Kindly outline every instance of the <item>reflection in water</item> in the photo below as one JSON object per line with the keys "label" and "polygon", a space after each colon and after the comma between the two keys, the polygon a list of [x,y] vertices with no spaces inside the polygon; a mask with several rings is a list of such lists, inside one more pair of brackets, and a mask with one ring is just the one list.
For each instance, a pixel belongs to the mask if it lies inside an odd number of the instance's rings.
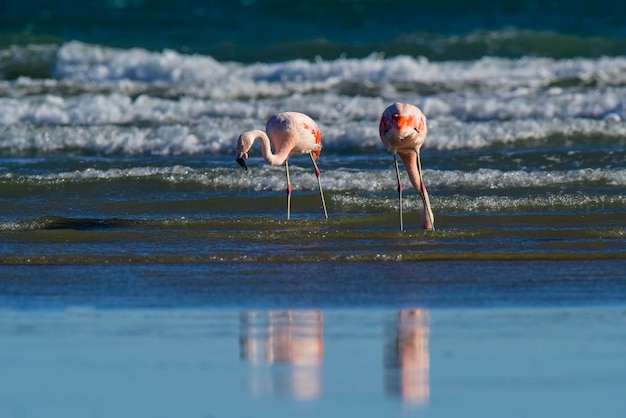
{"label": "reflection in water", "polygon": [[251,390],[254,395],[276,395],[292,397],[298,400],[310,400],[318,398],[321,393],[321,366],[323,359],[323,338],[322,315],[320,311],[271,311],[267,312],[243,312],[240,317],[240,354],[242,359],[254,365],[251,377]]}
{"label": "reflection in water", "polygon": [[407,403],[418,405],[424,405],[428,403],[430,393],[429,382],[429,370],[430,364],[428,344],[429,336],[429,329],[426,311],[418,309],[414,310],[403,310],[398,313],[398,320],[391,339],[386,346],[385,353],[385,387],[388,392],[403,399]]}

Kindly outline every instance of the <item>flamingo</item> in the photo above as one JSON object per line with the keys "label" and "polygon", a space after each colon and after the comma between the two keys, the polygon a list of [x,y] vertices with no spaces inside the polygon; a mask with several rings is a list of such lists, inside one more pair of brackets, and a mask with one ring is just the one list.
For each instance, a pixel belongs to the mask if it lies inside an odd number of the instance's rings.
{"label": "flamingo", "polygon": [[400,156],[404,164],[411,182],[420,195],[423,204],[422,221],[422,228],[428,230],[434,230],[434,218],[431,208],[428,193],[423,180],[420,157],[420,149],[423,144],[427,134],[426,118],[419,108],[411,104],[394,103],[383,112],[379,127],[379,133],[382,142],[393,155],[397,181],[397,187],[399,203],[400,230],[403,231],[402,202],[402,187],[396,154]]}
{"label": "flamingo", "polygon": [[[314,166],[319,188],[325,219],[328,217],[320,176],[320,171],[316,163],[321,151],[321,133],[315,121],[305,114],[296,112],[282,112],[270,117],[266,125],[266,131],[258,130],[253,130],[242,133],[237,140],[236,160],[243,169],[248,170],[245,161],[248,157],[248,152],[256,139],[260,139],[262,148],[262,154],[267,163],[274,166],[285,164],[287,183],[287,219],[290,219],[292,190],[290,180],[288,158],[292,156],[308,154]],[[271,152],[273,146],[275,153]]]}

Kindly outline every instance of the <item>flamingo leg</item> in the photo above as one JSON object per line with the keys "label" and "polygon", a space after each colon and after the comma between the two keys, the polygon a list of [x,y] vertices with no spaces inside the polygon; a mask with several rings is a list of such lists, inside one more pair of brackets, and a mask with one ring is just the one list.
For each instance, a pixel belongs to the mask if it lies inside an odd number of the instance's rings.
{"label": "flamingo leg", "polygon": [[291,205],[291,196],[292,190],[290,180],[288,161],[286,159],[285,164],[287,183],[287,187],[286,191],[287,195],[287,217],[288,221],[290,219]]}
{"label": "flamingo leg", "polygon": [[315,175],[316,175],[319,187],[321,199],[322,204],[324,213],[326,219],[328,219],[328,216],[324,197],[322,189],[321,179],[320,176],[320,171],[317,165],[312,153],[308,153],[314,166],[315,170]]}
{"label": "flamingo leg", "polygon": [[397,186],[399,205],[399,213],[400,227],[400,231],[403,231],[403,216],[402,193],[402,186],[400,178],[400,174],[396,154],[394,153],[393,155],[397,181]]}
{"label": "flamingo leg", "polygon": [[417,155],[417,165],[420,182],[420,186],[419,193],[422,200],[423,206],[423,210],[425,211],[434,232],[435,229],[434,222],[432,218],[431,213],[430,204],[428,200],[427,193],[423,179],[422,172],[421,164],[421,160],[419,151],[416,151]]}

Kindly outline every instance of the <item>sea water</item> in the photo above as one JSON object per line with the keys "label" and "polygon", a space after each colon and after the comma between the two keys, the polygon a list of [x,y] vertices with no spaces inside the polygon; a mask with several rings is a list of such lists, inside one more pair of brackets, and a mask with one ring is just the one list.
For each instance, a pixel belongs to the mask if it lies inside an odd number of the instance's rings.
{"label": "sea water", "polygon": [[[21,2],[8,0],[0,5],[0,304],[2,352],[0,416],[231,416],[322,415],[529,416],[619,416],[625,380],[620,350],[624,343],[626,158],[626,9],[618,2],[446,2],[431,4],[397,1],[259,1],[227,2],[169,1]],[[262,129],[271,114],[288,110],[308,113],[321,126],[323,147],[318,163],[330,219],[324,220],[315,172],[308,157],[291,157],[292,219],[286,220],[285,169],[265,164],[258,145],[252,148],[246,173],[235,162],[235,141],[243,130]],[[427,117],[429,132],[420,156],[437,230],[421,231],[421,203],[403,170],[405,231],[399,231],[397,187],[392,158],[377,136],[381,112],[394,101],[417,104]]]}

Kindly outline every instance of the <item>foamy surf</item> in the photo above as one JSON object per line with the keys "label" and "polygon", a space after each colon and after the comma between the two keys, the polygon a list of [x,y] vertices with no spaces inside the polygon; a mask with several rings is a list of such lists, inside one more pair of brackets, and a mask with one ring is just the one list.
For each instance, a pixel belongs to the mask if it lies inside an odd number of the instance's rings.
{"label": "foamy surf", "polygon": [[[177,165],[161,167],[153,166],[145,166],[105,169],[89,168],[82,170],[30,175],[17,175],[13,173],[0,173],[0,181],[37,185],[124,180],[158,180],[168,184],[195,183],[201,186],[208,186],[222,190],[234,190],[249,189],[258,191],[267,190],[283,190],[286,183],[284,167],[273,167],[265,165],[251,166],[248,172],[242,171],[233,161],[232,167],[204,168]],[[486,191],[501,189],[549,189],[562,186],[577,187],[602,186],[617,188],[626,186],[626,170],[602,169],[584,169],[559,171],[521,170],[506,171],[495,169],[482,168],[475,171],[443,170],[424,169],[424,177],[430,187],[451,190],[460,189]],[[369,191],[376,192],[395,189],[396,183],[395,175],[391,167],[387,170],[365,171],[350,169],[324,167],[322,178],[325,189],[331,191]],[[292,163],[290,169],[293,190],[318,190],[313,167],[306,167],[306,160],[300,164]],[[408,177],[402,172],[401,179],[409,187]]]}
{"label": "foamy surf", "polygon": [[[511,58],[484,56],[467,60],[431,60],[420,56],[371,54],[360,58],[296,59],[273,62],[220,61],[211,56],[170,50],[152,51],[141,48],[119,49],[73,41],[57,46],[30,48],[14,47],[0,55],[0,71],[10,72],[21,67],[16,63],[42,62],[25,75],[0,79],[0,192],[5,210],[0,219],[5,234],[46,234],[44,249],[25,252],[44,263],[70,235],[72,260],[82,251],[92,252],[91,238],[124,259],[118,240],[138,247],[130,256],[136,260],[182,260],[179,255],[144,255],[161,246],[162,231],[193,246],[191,260],[232,261],[249,250],[252,241],[268,249],[288,242],[308,254],[293,251],[292,260],[361,261],[421,260],[465,250],[472,240],[481,240],[478,252],[497,252],[504,242],[524,242],[539,229],[528,256],[548,253],[557,258],[572,258],[573,254],[615,256],[624,232],[620,215],[624,205],[626,130],[626,59],[622,57],[553,58],[530,56]],[[290,158],[293,222],[286,223],[285,168],[268,166],[258,145],[252,148],[247,173],[234,163],[235,142],[240,132],[264,128],[268,116],[283,110],[301,111],[315,118],[322,131],[323,150],[318,162],[331,220],[321,221],[320,198],[313,168],[307,156]],[[382,146],[377,128],[383,109],[396,100],[420,105],[428,120],[429,133],[421,152],[424,181],[428,187],[437,229],[422,247],[420,224],[421,202],[401,166],[406,227],[414,233],[406,242],[397,243],[397,186],[392,157]],[[325,249],[316,251],[297,237],[306,233]],[[562,239],[582,245],[577,249],[565,244],[547,248],[545,242]],[[266,262],[274,257],[262,251],[248,259]],[[23,259],[24,247],[15,242],[14,260]],[[405,249],[419,242],[419,250],[404,255]],[[549,230],[558,223],[560,232]],[[590,242],[600,236],[602,244]]]}
{"label": "foamy surf", "polygon": [[[80,149],[94,153],[140,155],[170,155],[232,152],[236,138],[241,131],[262,127],[269,116],[279,110],[297,110],[309,114],[317,120],[322,130],[324,147],[333,150],[380,147],[377,129],[381,111],[393,100],[409,101],[421,107],[429,120],[429,135],[425,148],[451,150],[517,143],[556,137],[611,138],[621,145],[626,134],[626,59],[622,57],[563,59],[525,57],[516,59],[486,57],[472,61],[430,61],[422,57],[399,56],[387,58],[376,54],[363,58],[341,58],[333,60],[297,60],[273,63],[255,63],[219,62],[209,56],[183,54],[175,51],[151,52],[140,48],[118,49],[70,41],[58,48],[49,78],[22,77],[0,82],[0,151],[5,153],[28,152],[46,153]],[[51,55],[52,50],[35,50],[23,55],[31,60],[33,55]],[[21,55],[13,51],[11,57],[18,60]]]}
{"label": "foamy surf", "polygon": [[[155,109],[154,104],[136,111],[140,115],[151,115],[153,120],[145,121],[142,116],[130,121],[133,111],[126,109],[113,110],[114,105],[109,100],[101,100],[97,106],[77,103],[68,108],[60,109],[54,99],[46,98],[44,102],[31,106],[22,104],[23,115],[8,122],[15,114],[15,108],[1,116],[7,123],[0,126],[0,152],[7,154],[34,152],[40,154],[81,150],[88,153],[139,155],[187,155],[234,152],[236,138],[242,131],[264,127],[264,119],[260,117],[202,116],[187,115],[171,119],[189,120],[189,123],[179,122],[171,123],[163,108]],[[612,119],[564,118],[508,118],[502,121],[465,121],[448,116],[429,119],[429,134],[424,149],[453,150],[468,148],[478,149],[493,146],[512,144],[522,147],[558,137],[572,149],[578,143],[584,144],[597,138],[610,139],[617,146],[623,146],[626,135],[626,122]],[[339,152],[350,149],[382,149],[378,133],[377,123],[372,112],[366,119],[319,122],[325,149]],[[6,99],[1,99],[9,107],[18,105]],[[93,121],[90,115],[97,115],[98,121]],[[98,111],[99,106],[109,110]]]}
{"label": "foamy surf", "polygon": [[[431,2],[367,0],[299,1],[108,0],[89,2],[7,0],[0,7],[0,275],[1,416],[161,416],[257,416],[290,416],[399,415],[451,416],[455,408],[468,417],[491,418],[518,412],[539,417],[558,407],[561,416],[623,416],[625,268],[626,72],[625,1],[481,1]],[[269,116],[288,109],[312,115],[322,130],[323,149],[318,162],[329,218],[325,218],[315,175],[308,155],[289,158],[293,196],[288,220],[285,167],[266,164],[256,143],[244,172],[235,161],[235,140],[242,131],[263,128]],[[417,104],[427,114],[429,133],[420,157],[434,217],[435,230],[422,230],[422,202],[400,163],[403,194],[401,227],[394,160],[379,139],[378,125],[382,111],[395,101]]]}

